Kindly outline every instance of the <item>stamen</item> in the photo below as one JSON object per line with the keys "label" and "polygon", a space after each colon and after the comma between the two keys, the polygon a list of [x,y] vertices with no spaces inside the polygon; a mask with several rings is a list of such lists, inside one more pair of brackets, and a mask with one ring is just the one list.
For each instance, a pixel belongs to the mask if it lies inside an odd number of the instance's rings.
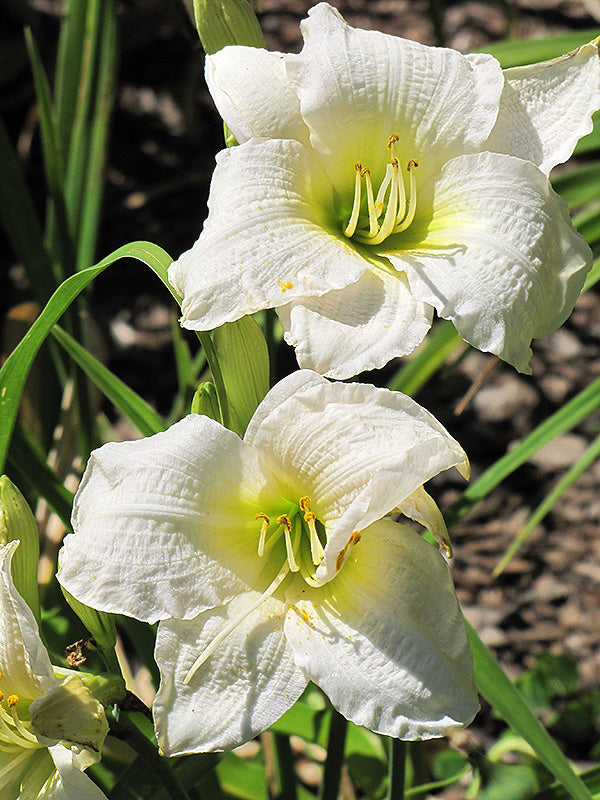
{"label": "stamen", "polygon": [[377,221],[382,209],[377,209],[374,199],[370,169],[363,169],[361,174],[365,177],[365,181],[367,194],[367,203],[369,215],[369,223],[370,227],[369,231],[369,235],[373,236],[377,233],[379,225]]}
{"label": "stamen", "polygon": [[344,235],[349,238],[354,234],[357,226],[359,217],[361,200],[361,179],[362,165],[358,160],[355,164],[355,186],[353,206],[350,219],[344,231]]}
{"label": "stamen", "polygon": [[[406,168],[408,175],[408,188],[405,182],[403,172],[399,167],[397,147],[400,137],[398,133],[393,133],[388,137],[387,148],[391,155],[385,174],[375,198],[370,169],[362,167],[361,161],[355,162],[355,189],[351,216],[343,232],[346,237],[355,239],[361,243],[375,245],[379,244],[392,234],[400,233],[410,226],[414,219],[416,211],[416,182],[414,170],[419,163],[411,158]],[[364,210],[361,215],[362,191],[361,183],[363,176],[365,180],[366,196],[366,210],[368,214],[368,231]],[[379,224],[379,219],[384,212],[383,221]]]}
{"label": "stamen", "polygon": [[375,237],[360,237],[359,240],[368,242],[370,244],[378,244],[384,241],[390,234],[395,226],[398,200],[398,161],[394,156],[388,166],[390,174],[390,189],[387,206],[383,222],[379,231]]}
{"label": "stamen", "polygon": [[376,207],[379,210],[378,217],[383,209],[385,196],[387,189],[392,179],[392,165],[388,164],[386,168],[386,173],[383,181],[379,189],[375,203]]}
{"label": "stamen", "polygon": [[17,710],[14,706],[10,706],[10,697],[9,700],[9,705],[11,713],[14,723],[16,729],[21,736],[25,739],[37,746],[39,743],[35,735],[26,729],[23,725],[17,714]]}
{"label": "stamen", "polygon": [[299,502],[300,508],[304,513],[304,519],[308,526],[310,534],[310,542],[312,562],[316,566],[320,565],[324,557],[324,551],[316,529],[316,516],[310,509],[310,498],[306,496],[301,498]]}
{"label": "stamen", "polygon": [[197,671],[206,661],[214,651],[239,624],[252,613],[256,610],[268,599],[272,596],[290,572],[289,567],[284,566],[266,590],[261,594],[259,598],[225,626],[203,651],[198,657],[186,675],[183,681],[184,685],[188,685]]}
{"label": "stamen", "polygon": [[255,520],[262,519],[262,524],[261,529],[259,537],[258,550],[258,556],[262,557],[264,553],[266,535],[268,528],[270,525],[270,519],[265,513],[260,512],[255,515]]}
{"label": "stamen", "polygon": [[284,533],[287,557],[289,568],[292,572],[299,572],[299,567],[295,559],[294,549],[291,538],[291,532],[292,528],[290,518],[286,515],[282,515],[277,518],[277,524],[284,528]]}
{"label": "stamen", "polygon": [[397,223],[392,232],[397,233],[401,232],[410,226],[414,219],[416,211],[416,202],[417,198],[416,187],[416,181],[415,170],[418,166],[418,162],[412,159],[408,162],[407,169],[409,177],[409,189],[408,193],[409,199],[409,205],[404,220],[398,219]]}
{"label": "stamen", "polygon": [[[28,749],[35,749],[40,746],[36,737],[28,730],[24,726],[18,716],[16,706],[19,701],[19,697],[15,694],[11,694],[6,699],[10,714],[0,706],[0,742],[4,742],[8,744]],[[4,694],[0,691],[0,702],[4,701]],[[6,750],[6,748],[0,745],[0,750]]]}

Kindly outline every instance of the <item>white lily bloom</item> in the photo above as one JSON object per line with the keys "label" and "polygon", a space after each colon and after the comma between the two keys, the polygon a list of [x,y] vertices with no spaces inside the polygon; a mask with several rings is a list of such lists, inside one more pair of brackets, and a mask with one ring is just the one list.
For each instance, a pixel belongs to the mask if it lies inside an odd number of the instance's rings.
{"label": "white lily bloom", "polygon": [[240,145],[219,153],[211,187],[208,218],[196,244],[169,267],[169,280],[183,297],[182,326],[205,331],[269,306],[277,309],[288,342],[294,346],[300,365],[340,379],[384,365],[390,358],[410,353],[429,330],[433,312],[452,321],[461,336],[475,347],[495,354],[527,373],[531,338],[547,335],[562,324],[571,311],[591,263],[590,249],[572,227],[566,205],[551,189],[547,177],[552,166],[569,158],[578,139],[591,130],[591,115],[600,105],[600,63],[597,40],[551,62],[503,71],[494,57],[429,47],[378,32],[352,29],[331,6],[320,2],[301,25],[305,45],[299,56],[243,47],[227,47],[206,59],[206,78],[215,103]]}
{"label": "white lily bloom", "polygon": [[[0,546],[0,796],[5,800],[106,800],[106,796],[82,771],[101,757],[93,748],[103,741],[109,728],[103,709],[75,674],[61,681],[56,675],[40,637],[34,616],[14,587],[10,569],[11,560],[19,541]],[[39,705],[52,700],[54,695],[60,696],[64,731],[73,725],[79,733],[79,721],[85,729],[86,744],[47,739],[34,731],[31,720],[36,711],[44,718]],[[84,708],[85,720],[81,715]]]}
{"label": "white lily bloom", "polygon": [[455,466],[466,476],[469,467],[463,450],[434,417],[405,395],[360,384],[333,384],[311,371],[298,371],[272,389],[255,412],[243,440],[206,416],[190,415],[165,432],[143,440],[106,445],[93,453],[75,500],[72,535],[66,537],[60,556],[59,580],[72,594],[91,606],[159,623],[156,654],[162,681],[153,706],[159,744],[167,755],[232,748],[264,730],[290,708],[312,679],[346,717],[373,730],[408,739],[443,735],[450,728],[469,723],[477,711],[471,656],[448,567],[441,555],[412,529],[383,517],[397,508],[430,526],[443,546],[448,542],[441,514],[421,485],[437,473]]}

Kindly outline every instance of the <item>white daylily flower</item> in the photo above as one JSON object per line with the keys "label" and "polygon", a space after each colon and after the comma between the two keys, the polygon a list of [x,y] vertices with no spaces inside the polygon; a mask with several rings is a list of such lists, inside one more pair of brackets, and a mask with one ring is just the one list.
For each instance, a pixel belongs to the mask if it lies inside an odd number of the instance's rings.
{"label": "white daylily flower", "polygon": [[462,337],[479,349],[495,353],[527,373],[531,338],[545,336],[563,323],[573,307],[591,263],[590,249],[572,227],[566,205],[552,190],[546,177],[553,166],[569,157],[578,139],[591,130],[591,113],[600,106],[600,63],[597,40],[558,60],[504,71],[493,57],[425,46],[381,33],[351,29],[331,6],[320,2],[302,24],[305,48],[296,56],[243,47],[227,47],[206,59],[206,78],[217,107],[241,146],[219,153],[211,187],[208,218],[196,244],[170,267],[169,278],[183,298],[182,326],[205,331],[265,307],[275,307],[301,366],[341,379],[413,351],[430,326],[433,312],[452,321]]}
{"label": "white daylily flower", "polygon": [[159,623],[156,652],[162,682],[153,705],[159,745],[168,754],[232,748],[267,728],[292,705],[312,679],[346,717],[373,730],[408,739],[443,735],[449,728],[469,723],[477,710],[470,651],[447,564],[437,551],[411,529],[383,517],[399,507],[428,525],[445,545],[445,529],[439,511],[421,485],[440,471],[455,466],[465,475],[469,467],[463,450],[432,415],[406,396],[363,384],[333,384],[311,371],[298,371],[277,384],[258,407],[243,440],[207,417],[192,414],[166,431],[144,440],[106,445],[92,455],[74,504],[73,535],[67,536],[60,557],[59,581],[74,595],[91,606]]}
{"label": "white daylily flower", "polygon": [[[62,681],[56,676],[38,632],[37,624],[29,608],[14,587],[10,566],[13,553],[20,542],[16,540],[0,546],[0,796],[5,800],[39,799],[50,800],[106,800],[106,796],[82,771],[100,758],[99,753],[89,748],[104,740],[108,727],[103,708],[83,685],[79,677],[74,674]],[[82,704],[93,716],[92,725],[86,725],[86,746],[44,737],[33,729],[31,719],[40,705],[57,692],[61,694],[62,706],[70,699],[72,703],[70,716],[77,719]],[[63,708],[63,717],[67,719],[67,709]],[[60,693],[63,686],[67,687],[65,692]]]}

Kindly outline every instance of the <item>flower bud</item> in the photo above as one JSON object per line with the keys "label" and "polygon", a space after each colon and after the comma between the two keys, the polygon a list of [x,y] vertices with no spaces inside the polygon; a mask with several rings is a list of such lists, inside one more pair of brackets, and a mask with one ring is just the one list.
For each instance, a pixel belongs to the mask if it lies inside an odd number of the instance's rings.
{"label": "flower bud", "polygon": [[262,330],[252,317],[246,316],[234,322],[225,323],[214,332],[213,341],[223,378],[231,417],[231,428],[242,437],[252,416],[269,389],[269,359],[268,348]]}
{"label": "flower bud", "polygon": [[204,51],[209,55],[228,45],[242,45],[260,48],[264,48],[265,44],[261,29],[257,19],[247,0],[194,0],[194,13],[196,26]]}
{"label": "flower bud", "polygon": [[27,502],[19,490],[5,474],[0,479],[0,545],[16,540],[20,542],[12,560],[12,576],[15,587],[30,608],[39,624],[40,618],[38,586],[39,535],[36,520]]}
{"label": "flower bud", "polygon": [[221,417],[215,384],[207,381],[200,384],[196,390],[192,400],[191,409],[192,413],[204,415],[221,423]]}

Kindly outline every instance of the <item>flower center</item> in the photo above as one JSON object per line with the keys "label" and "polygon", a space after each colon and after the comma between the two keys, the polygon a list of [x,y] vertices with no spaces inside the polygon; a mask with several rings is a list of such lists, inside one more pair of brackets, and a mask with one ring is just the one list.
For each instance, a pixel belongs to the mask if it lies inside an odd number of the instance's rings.
{"label": "flower center", "polygon": [[299,499],[297,507],[292,513],[279,515],[273,523],[265,513],[260,512],[255,515],[255,519],[262,522],[259,536],[257,552],[260,558],[271,551],[283,535],[286,551],[288,570],[292,572],[300,572],[308,583],[311,579],[311,574],[322,561],[324,556],[324,552],[317,528],[318,521],[314,512],[310,510],[311,502],[309,496],[304,496]]}
{"label": "flower center", "polygon": [[[31,725],[29,721],[24,722],[19,718],[17,706],[20,698],[15,694],[11,694],[5,697],[4,693],[0,690],[0,753],[15,754],[19,762],[28,756],[27,751],[38,749],[42,746],[30,729]],[[15,765],[15,758],[11,758],[8,766],[12,769]],[[0,779],[3,773],[0,767]]]}
{"label": "flower center", "polygon": [[317,525],[323,527],[310,507],[312,502],[308,496],[304,496],[299,499],[298,504],[286,513],[277,516],[273,522],[265,512],[257,512],[254,520],[261,521],[257,549],[259,558],[268,557],[283,537],[285,545],[285,558],[277,574],[265,591],[240,614],[233,618],[228,623],[205,648],[196,659],[184,678],[183,684],[189,684],[196,672],[233,630],[275,593],[290,573],[300,573],[307,583],[313,583],[314,568],[320,564],[325,556]]}
{"label": "flower center", "polygon": [[[389,137],[387,148],[391,154],[383,180],[375,198],[371,177],[371,172],[358,161],[354,164],[355,172],[355,186],[352,212],[343,232],[346,237],[355,239],[364,244],[378,245],[389,236],[404,231],[413,221],[416,210],[416,187],[415,170],[418,166],[418,162],[412,159],[407,162],[406,171],[408,182],[408,190],[405,185],[405,179],[396,152],[396,144],[399,139],[399,134],[393,134]],[[364,207],[362,186],[364,178],[366,202],[366,213]]]}

